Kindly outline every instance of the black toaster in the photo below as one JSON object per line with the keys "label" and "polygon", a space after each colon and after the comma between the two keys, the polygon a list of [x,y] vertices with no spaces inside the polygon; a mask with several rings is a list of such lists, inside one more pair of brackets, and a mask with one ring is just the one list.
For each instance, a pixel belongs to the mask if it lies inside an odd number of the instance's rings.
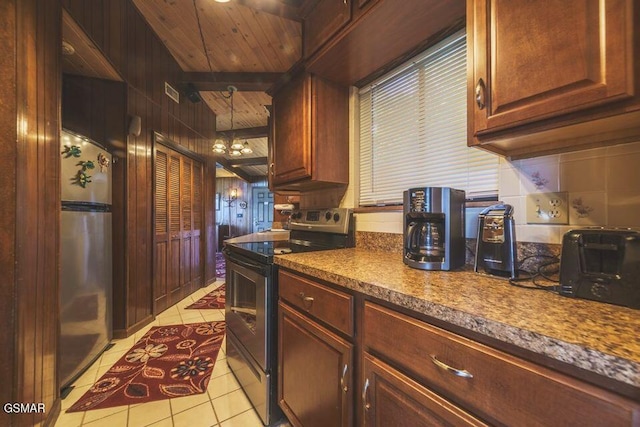
{"label": "black toaster", "polygon": [[560,269],[560,294],[567,296],[594,300],[639,309],[640,305],[640,232],[629,229],[620,229],[598,228],[573,229],[563,236]]}

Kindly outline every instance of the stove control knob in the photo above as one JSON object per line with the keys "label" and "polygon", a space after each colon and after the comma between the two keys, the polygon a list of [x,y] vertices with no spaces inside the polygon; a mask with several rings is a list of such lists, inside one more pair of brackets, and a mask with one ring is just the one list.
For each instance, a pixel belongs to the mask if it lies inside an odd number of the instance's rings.
{"label": "stove control knob", "polygon": [[330,211],[327,211],[325,215],[326,220],[329,221],[332,217],[332,215]]}
{"label": "stove control knob", "polygon": [[337,213],[336,212],[333,216],[334,221],[337,222],[340,220],[340,215]]}

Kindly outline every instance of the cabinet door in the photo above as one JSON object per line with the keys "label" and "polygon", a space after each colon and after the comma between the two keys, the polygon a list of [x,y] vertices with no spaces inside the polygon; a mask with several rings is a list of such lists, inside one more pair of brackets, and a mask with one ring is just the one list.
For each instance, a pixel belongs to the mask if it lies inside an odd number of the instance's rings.
{"label": "cabinet door", "polygon": [[310,137],[311,115],[311,78],[304,73],[295,78],[284,88],[273,97],[273,110],[272,133],[273,137],[272,150],[273,161],[272,166],[273,177],[272,181],[274,188],[280,184],[303,179],[311,177],[311,144]]}
{"label": "cabinet door", "polygon": [[336,335],[321,327],[283,303],[279,303],[278,390],[278,398],[280,406],[294,426],[314,427],[339,426],[347,426],[351,424],[353,399],[353,363],[353,345]]}
{"label": "cabinet door", "polygon": [[304,20],[304,53],[305,59],[309,57],[350,21],[351,17],[349,0],[323,0],[318,2],[314,8]]}
{"label": "cabinet door", "polygon": [[380,427],[397,425],[398,420],[402,420],[402,427],[443,426],[485,426],[486,424],[399,372],[365,352],[363,368],[363,381],[362,406],[364,425],[371,427],[376,426]]}
{"label": "cabinet door", "polygon": [[352,19],[354,22],[362,15],[377,3],[380,0],[352,0]]}
{"label": "cabinet door", "polygon": [[553,0],[542,3],[525,0],[500,1],[496,0],[475,0],[468,2],[467,20],[468,24],[469,59],[472,68],[468,82],[470,119],[474,122],[470,129],[470,142],[473,136],[584,109],[631,97],[633,93],[633,49],[632,0]]}

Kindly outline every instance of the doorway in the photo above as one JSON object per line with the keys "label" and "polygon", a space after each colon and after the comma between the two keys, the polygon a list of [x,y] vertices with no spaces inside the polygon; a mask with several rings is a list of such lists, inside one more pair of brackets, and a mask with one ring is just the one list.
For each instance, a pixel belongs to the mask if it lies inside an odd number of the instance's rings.
{"label": "doorway", "polygon": [[252,187],[252,209],[253,227],[252,232],[254,233],[267,230],[271,227],[273,221],[274,205],[274,197],[272,192],[270,192],[268,187]]}

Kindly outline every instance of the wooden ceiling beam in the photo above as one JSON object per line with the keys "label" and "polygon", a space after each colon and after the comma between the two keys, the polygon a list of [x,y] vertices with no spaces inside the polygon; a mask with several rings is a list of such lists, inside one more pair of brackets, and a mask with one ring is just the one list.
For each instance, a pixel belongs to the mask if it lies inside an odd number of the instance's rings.
{"label": "wooden ceiling beam", "polygon": [[257,177],[249,174],[239,168],[235,168],[230,164],[228,160],[222,157],[216,158],[216,162],[222,165],[226,170],[235,174],[240,178],[250,183],[255,182],[258,180],[264,178],[261,176]]}
{"label": "wooden ceiling beam", "polygon": [[228,164],[236,170],[238,167],[245,166],[251,166],[266,165],[268,161],[266,156],[264,157],[242,158],[238,159],[228,160]]}
{"label": "wooden ceiling beam", "polygon": [[269,89],[282,75],[283,73],[263,72],[186,72],[181,75],[180,84],[185,85],[191,84],[199,91],[227,91],[229,86],[234,86],[240,91],[246,91],[263,92]]}
{"label": "wooden ceiling beam", "polygon": [[236,0],[237,3],[258,11],[259,11],[274,15],[287,19],[299,22],[303,22],[299,13],[299,9],[285,0]]}
{"label": "wooden ceiling beam", "polygon": [[269,129],[268,126],[264,126],[260,127],[236,129],[232,131],[228,130],[224,131],[217,132],[223,135],[228,138],[232,135],[235,139],[242,139],[263,138],[267,137]]}

